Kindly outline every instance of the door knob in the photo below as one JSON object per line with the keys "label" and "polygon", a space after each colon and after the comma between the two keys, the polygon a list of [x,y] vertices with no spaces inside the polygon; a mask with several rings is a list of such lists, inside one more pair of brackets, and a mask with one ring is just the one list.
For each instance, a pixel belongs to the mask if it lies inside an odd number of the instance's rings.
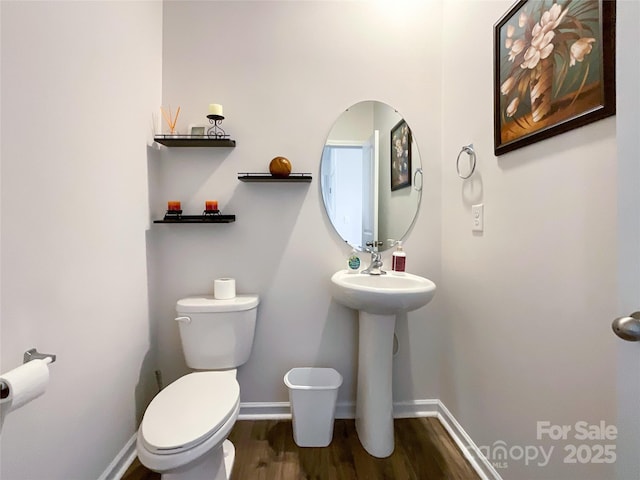
{"label": "door knob", "polygon": [[622,339],[628,341],[640,341],[640,312],[634,312],[629,316],[617,318],[612,322],[612,328],[616,335]]}

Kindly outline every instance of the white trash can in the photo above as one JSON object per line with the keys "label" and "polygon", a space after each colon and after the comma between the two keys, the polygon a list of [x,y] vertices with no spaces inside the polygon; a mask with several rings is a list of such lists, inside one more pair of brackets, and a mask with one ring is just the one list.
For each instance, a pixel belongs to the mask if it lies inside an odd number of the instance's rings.
{"label": "white trash can", "polygon": [[284,382],[289,389],[289,397],[291,405],[294,441],[299,447],[327,447],[332,441],[335,410],[338,390],[342,383],[343,379],[340,373],[331,368],[315,368],[305,367],[291,369],[284,377]]}

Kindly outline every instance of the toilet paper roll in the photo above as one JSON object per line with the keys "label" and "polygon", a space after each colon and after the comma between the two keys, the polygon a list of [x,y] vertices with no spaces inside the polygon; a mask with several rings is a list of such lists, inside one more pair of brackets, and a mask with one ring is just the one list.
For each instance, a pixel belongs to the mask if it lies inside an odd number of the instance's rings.
{"label": "toilet paper roll", "polygon": [[0,406],[3,414],[17,409],[29,402],[37,398],[45,393],[49,379],[49,372],[48,361],[37,359],[28,362],[0,376],[0,382],[2,382],[2,388],[0,391]]}
{"label": "toilet paper roll", "polygon": [[214,280],[214,299],[230,299],[235,298],[236,294],[235,279],[231,278],[222,278]]}

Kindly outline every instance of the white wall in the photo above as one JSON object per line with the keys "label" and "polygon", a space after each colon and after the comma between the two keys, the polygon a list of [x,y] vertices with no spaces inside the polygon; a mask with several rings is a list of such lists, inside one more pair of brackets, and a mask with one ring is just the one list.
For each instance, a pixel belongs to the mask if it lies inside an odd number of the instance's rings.
{"label": "white wall", "polygon": [[[507,479],[592,479],[613,478],[612,464],[563,465],[566,444],[583,442],[537,440],[536,421],[572,425],[580,419],[596,425],[602,420],[615,425],[615,341],[609,322],[616,316],[616,139],[615,118],[610,118],[495,158],[492,149],[493,100],[492,96],[493,26],[512,5],[511,0],[490,2],[448,1],[444,9],[443,94],[442,243],[443,275],[441,292],[447,307],[447,354],[443,360],[441,397],[477,444],[492,447],[501,440],[510,446],[556,446],[550,466],[540,468],[509,459],[507,468],[499,471]],[[473,142],[478,154],[478,172],[467,182],[460,181],[455,170],[455,159],[462,146]],[[471,204],[484,203],[485,232],[479,235],[471,233]]]}
{"label": "white wall", "polygon": [[370,101],[366,101],[353,105],[349,106],[336,120],[332,126],[327,140],[336,142],[347,141],[358,141],[363,142],[369,139],[374,129],[374,108],[375,104]]}
{"label": "white wall", "polygon": [[6,371],[21,364],[23,352],[32,347],[58,355],[46,394],[5,418],[2,434],[0,477],[7,480],[30,479],[97,479],[135,432],[138,415],[155,389],[148,309],[145,232],[148,220],[146,140],[151,138],[151,114],[159,106],[161,82],[161,4],[157,2],[1,2],[2,11],[2,243],[1,370]]}
{"label": "white wall", "polygon": [[[186,371],[173,318],[175,301],[182,296],[210,290],[215,277],[236,276],[238,292],[257,292],[261,296],[255,341],[251,359],[239,372],[242,401],[286,401],[288,395],[281,378],[292,366],[333,366],[346,377],[338,401],[354,401],[357,335],[355,314],[330,300],[329,279],[333,272],[345,266],[349,249],[337,236],[323,210],[319,182],[321,151],[334,121],[348,107],[359,101],[377,99],[395,107],[408,120],[420,145],[425,171],[425,197],[420,217],[406,246],[409,270],[440,281],[440,96],[429,92],[440,90],[440,3],[425,3],[394,9],[371,2],[166,2],[164,11],[163,104],[181,107],[182,126],[205,120],[208,103],[223,103],[225,115],[224,128],[239,142],[233,151],[163,151],[154,173],[160,180],[152,185],[154,214],[161,217],[167,200],[177,198],[193,213],[201,209],[206,198],[217,198],[224,213],[237,214],[236,223],[212,226],[154,225],[151,255],[161,280],[152,293],[153,321],[158,323],[160,363],[167,382]],[[442,324],[439,295],[430,305],[397,321],[401,348],[395,362],[395,400],[438,397],[438,332]],[[244,184],[236,180],[237,172],[267,172],[269,161],[278,154],[290,158],[294,171],[314,173],[312,184]]]}

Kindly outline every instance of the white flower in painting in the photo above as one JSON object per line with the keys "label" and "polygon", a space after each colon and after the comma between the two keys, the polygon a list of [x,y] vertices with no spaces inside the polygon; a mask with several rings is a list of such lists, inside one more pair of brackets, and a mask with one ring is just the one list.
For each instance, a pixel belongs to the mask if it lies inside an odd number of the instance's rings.
{"label": "white flower in painting", "polygon": [[539,22],[535,24],[532,30],[533,43],[536,38],[542,38],[549,32],[555,30],[564,18],[567,13],[568,9],[563,10],[558,4],[554,4],[548,11],[544,12]]}
{"label": "white flower in painting", "polygon": [[[560,24],[566,14],[567,14],[568,8],[563,11],[559,4],[554,4],[548,11],[544,12],[539,23],[536,26],[540,26],[545,33],[549,31],[553,30]],[[535,25],[532,34],[535,36],[537,33]]]}
{"label": "white flower in painting", "polygon": [[404,150],[402,146],[402,140],[400,139],[396,139],[395,144],[396,156],[397,158],[401,158]]}
{"label": "white flower in painting", "polygon": [[402,137],[403,135],[402,141],[403,145],[406,145],[408,141],[409,129],[407,125],[404,125],[402,129]]}
{"label": "white flower in painting", "polygon": [[522,11],[519,16],[518,24],[520,28],[523,28],[525,26],[528,19],[528,18],[527,14],[523,11]]}
{"label": "white flower in painting", "polygon": [[592,45],[595,41],[595,38],[586,37],[582,37],[573,44],[570,49],[570,66],[574,66],[576,63],[576,61],[581,62],[583,61],[585,56],[589,54],[592,50]]}
{"label": "white flower in painting", "polygon": [[508,25],[507,28],[506,35],[507,37],[505,41],[505,48],[509,49],[512,47],[513,43],[513,38],[512,38],[515,32],[515,27],[512,25]]}
{"label": "white flower in painting", "polygon": [[521,38],[516,40],[515,40],[512,45],[509,54],[509,61],[513,62],[517,56],[519,54],[523,51],[526,45],[525,40]]}
{"label": "white flower in painting", "polygon": [[554,30],[561,22],[567,13],[567,9],[563,10],[558,4],[554,4],[549,10],[544,12],[539,22],[535,24],[532,30],[532,38],[531,43],[524,56],[524,61],[520,67],[524,69],[531,69],[535,68],[539,61],[550,56],[554,48],[553,41],[555,34]]}
{"label": "white flower in painting", "polygon": [[515,78],[511,75],[501,86],[501,93],[504,95],[508,95],[512,89],[515,84]]}
{"label": "white flower in painting", "polygon": [[549,57],[553,50],[554,46],[551,42],[555,36],[555,32],[551,31],[540,37],[534,37],[530,46],[525,53],[523,63],[521,64],[521,68],[526,69],[534,69],[540,60]]}
{"label": "white flower in painting", "polygon": [[512,117],[515,113],[516,112],[519,105],[519,98],[516,97],[511,101],[506,110],[506,113],[508,117]]}

